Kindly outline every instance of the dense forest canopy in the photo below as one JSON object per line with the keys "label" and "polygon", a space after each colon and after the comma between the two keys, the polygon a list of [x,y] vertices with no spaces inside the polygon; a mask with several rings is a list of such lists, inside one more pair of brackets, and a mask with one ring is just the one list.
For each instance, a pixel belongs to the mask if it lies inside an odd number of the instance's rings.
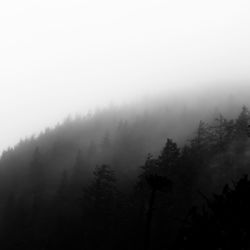
{"label": "dense forest canopy", "polygon": [[[0,162],[0,217],[1,223],[0,229],[1,243],[4,249],[53,249],[57,248],[76,249],[80,246],[85,249],[159,249],[166,247],[182,249],[176,242],[181,237],[191,237],[187,244],[193,244],[193,235],[186,235],[186,220],[194,207],[200,208],[213,193],[221,191],[225,184],[238,179],[244,174],[249,173],[250,149],[249,128],[250,114],[247,106],[235,107],[239,114],[232,112],[229,118],[217,110],[204,110],[203,114],[194,109],[175,106],[164,106],[162,102],[143,112],[139,108],[132,111],[131,107],[111,107],[86,116],[67,119],[53,129],[47,129],[38,136],[21,141],[14,147],[3,152]],[[193,231],[197,226],[193,220]],[[184,241],[181,247],[188,247]],[[201,120],[205,115],[207,120]]]}

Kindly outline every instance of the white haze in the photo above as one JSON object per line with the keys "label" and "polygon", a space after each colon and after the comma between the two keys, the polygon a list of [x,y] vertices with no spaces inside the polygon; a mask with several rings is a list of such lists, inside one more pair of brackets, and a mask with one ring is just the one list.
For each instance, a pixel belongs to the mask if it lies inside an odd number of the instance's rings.
{"label": "white haze", "polygon": [[14,145],[20,139],[38,132],[48,126],[53,126],[69,114],[83,113],[106,105],[133,101],[150,94],[165,93],[170,96],[172,93],[191,98],[204,89],[213,92],[229,95],[240,89],[238,84],[245,86],[245,92],[250,82],[250,1],[212,0],[208,1],[182,0],[128,0],[124,1],[110,0],[41,0],[9,0],[0,2],[0,115],[1,119],[0,134],[0,152],[8,146]]}

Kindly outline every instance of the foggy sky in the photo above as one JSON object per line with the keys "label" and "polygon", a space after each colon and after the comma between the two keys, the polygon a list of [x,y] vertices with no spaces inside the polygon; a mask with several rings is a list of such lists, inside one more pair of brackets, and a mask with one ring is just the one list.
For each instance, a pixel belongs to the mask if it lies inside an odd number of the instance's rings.
{"label": "foggy sky", "polygon": [[10,0],[0,2],[0,30],[1,34],[0,45],[0,152],[8,146],[12,146],[20,139],[38,132],[48,126],[53,126],[69,114],[84,113],[99,106],[132,101],[145,95],[163,92],[169,95],[173,92],[184,95],[208,86],[216,91],[225,89],[228,93],[241,84],[250,85],[250,1],[212,0],[208,1],[180,0],[171,1],[161,0],[128,0],[124,1],[110,0],[72,0],[68,1],[62,0]]}

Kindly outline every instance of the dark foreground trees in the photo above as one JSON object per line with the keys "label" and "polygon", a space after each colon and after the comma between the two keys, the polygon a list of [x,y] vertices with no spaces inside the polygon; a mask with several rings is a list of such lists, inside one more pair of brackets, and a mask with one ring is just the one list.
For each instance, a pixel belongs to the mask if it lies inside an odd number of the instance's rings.
{"label": "dark foreground trees", "polygon": [[117,197],[116,180],[114,172],[108,165],[102,165],[96,167],[93,173],[94,175],[94,179],[90,185],[84,189],[83,197],[82,201],[83,213],[82,219],[83,229],[82,233],[85,241],[84,244],[88,249],[99,249],[103,248],[106,249],[112,245],[115,228],[115,221],[116,199]]}
{"label": "dark foreground trees", "polygon": [[[89,144],[90,134],[86,144],[84,141],[78,149],[74,142],[65,136],[65,130],[62,137],[52,148],[41,146],[36,149],[34,140],[30,149],[31,155],[23,162],[21,157],[14,157],[11,152],[2,158],[0,172],[0,248],[6,250],[70,249],[74,250],[83,249],[92,250],[117,249],[122,250],[147,249],[151,250],[174,249],[249,249],[250,206],[248,199],[250,195],[250,184],[246,177],[223,189],[224,184],[232,180],[236,180],[244,173],[249,173],[250,151],[249,139],[246,135],[246,128],[249,118],[248,110],[244,107],[238,119],[229,121],[221,115],[211,125],[203,122],[199,123],[192,139],[181,148],[176,142],[168,138],[162,149],[147,157],[142,167],[136,164],[145,160],[144,144],[138,133],[140,126],[135,131],[126,123],[117,131],[117,135],[103,137],[103,132],[98,139]],[[223,188],[222,194],[210,198],[211,193],[220,193]],[[20,163],[20,168],[13,167],[13,163]]]}
{"label": "dark foreground trees", "polygon": [[177,249],[207,249],[211,250],[220,249],[222,250],[227,249],[250,249],[250,182],[247,176],[243,176],[237,183],[233,183],[231,188],[226,184],[221,194],[214,194],[212,199],[206,199],[206,206],[201,209],[194,207],[189,212],[185,226],[178,241],[178,245]]}

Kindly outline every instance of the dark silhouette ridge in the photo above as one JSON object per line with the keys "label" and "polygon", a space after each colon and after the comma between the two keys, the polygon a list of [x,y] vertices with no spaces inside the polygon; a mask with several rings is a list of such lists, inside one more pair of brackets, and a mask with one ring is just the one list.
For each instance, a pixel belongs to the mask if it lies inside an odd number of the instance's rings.
{"label": "dark silhouette ridge", "polygon": [[[238,117],[230,121],[220,113],[212,122],[199,121],[195,131],[183,145],[179,144],[173,139],[168,138],[167,127],[161,126],[164,131],[158,134],[153,132],[158,123],[156,114],[153,121],[146,117],[137,117],[133,122],[124,120],[114,124],[112,118],[103,114],[102,118],[97,116],[83,122],[82,120],[69,121],[53,130],[48,130],[44,135],[23,142],[17,147],[4,153],[0,161],[0,247],[7,250],[66,249],[119,249],[123,250],[142,249],[152,250],[175,249],[249,249],[249,220],[248,212],[250,207],[248,199],[249,182],[246,176],[231,185],[224,185],[238,179],[244,174],[250,174],[249,111],[244,106]],[[201,239],[204,243],[200,245],[197,239]],[[204,205],[204,196],[207,201]]]}

